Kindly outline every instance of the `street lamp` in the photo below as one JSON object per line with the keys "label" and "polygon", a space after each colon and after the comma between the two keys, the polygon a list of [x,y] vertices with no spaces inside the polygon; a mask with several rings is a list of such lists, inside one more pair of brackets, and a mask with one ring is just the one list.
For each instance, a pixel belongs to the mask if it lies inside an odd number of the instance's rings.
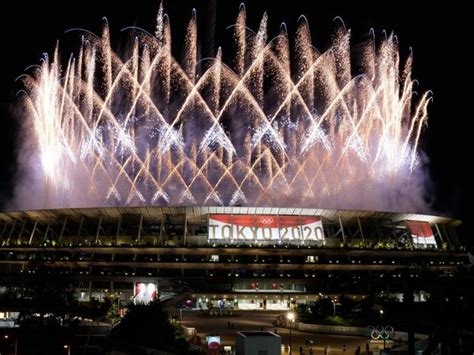
{"label": "street lamp", "polygon": [[[386,346],[386,337],[384,333],[383,340],[383,351],[385,354]],[[382,310],[381,308],[379,311],[381,318],[383,318],[384,312],[383,308]]]}
{"label": "street lamp", "polygon": [[335,301],[331,299],[331,301],[333,305],[333,316],[335,319],[336,313],[336,303]]}
{"label": "street lamp", "polygon": [[63,346],[64,350],[66,350],[68,355],[72,354],[71,353],[71,349],[69,345],[65,345]]}
{"label": "street lamp", "polygon": [[289,355],[293,354],[292,353],[292,323],[296,322],[295,321],[296,315],[295,313],[290,311],[290,312],[287,313],[287,319],[289,322]]}
{"label": "street lamp", "polygon": [[[17,355],[18,351],[17,353],[18,343],[18,334],[15,334],[14,337],[14,355]],[[4,335],[4,339],[8,340],[11,337],[8,335]]]}

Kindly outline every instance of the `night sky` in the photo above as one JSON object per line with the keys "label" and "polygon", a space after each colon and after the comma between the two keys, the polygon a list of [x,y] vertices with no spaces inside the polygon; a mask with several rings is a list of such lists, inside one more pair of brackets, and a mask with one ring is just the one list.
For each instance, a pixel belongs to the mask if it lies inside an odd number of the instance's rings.
{"label": "night sky", "polygon": [[[320,50],[326,49],[334,27],[333,20],[336,15],[342,17],[347,27],[352,29],[353,43],[362,40],[372,26],[380,37],[383,29],[397,33],[403,59],[411,46],[414,51],[414,66],[413,77],[420,81],[420,91],[433,90],[434,101],[429,108],[429,127],[424,131],[422,147],[429,157],[429,166],[432,182],[431,197],[434,211],[464,220],[464,225],[460,232],[467,238],[471,225],[466,206],[467,168],[472,162],[468,124],[472,112],[468,105],[472,104],[471,91],[464,89],[472,80],[472,65],[469,53],[472,49],[471,29],[468,30],[468,10],[452,2],[436,5],[431,2],[417,2],[415,9],[403,2],[321,1],[298,0],[286,1],[255,0],[246,2],[247,14],[247,25],[256,30],[265,9],[269,16],[269,37],[277,36],[280,23],[286,21],[291,38],[295,30],[298,17],[302,14],[306,15],[312,30],[313,44]],[[79,27],[100,33],[102,16],[107,16],[111,28],[112,42],[120,42],[120,29],[134,24],[153,32],[159,1],[133,1],[127,6],[121,1],[86,1],[64,2],[60,7],[51,1],[37,1],[27,4],[21,1],[9,2],[8,7],[1,10],[1,35],[2,49],[0,59],[0,211],[8,202],[18,173],[15,161],[15,143],[19,122],[10,115],[9,109],[19,88],[13,81],[29,65],[38,63],[43,52],[51,53],[57,40],[65,44],[77,39],[78,33],[64,34],[67,29]],[[232,31],[225,28],[233,24],[237,15],[240,1],[226,0],[217,0],[215,21],[209,6],[209,1],[201,0],[164,1],[165,11],[170,15],[176,56],[179,57],[183,35],[193,7],[197,9],[202,56],[211,55],[220,44],[223,48],[224,54],[232,52]],[[213,47],[209,33],[215,22],[215,38]]]}

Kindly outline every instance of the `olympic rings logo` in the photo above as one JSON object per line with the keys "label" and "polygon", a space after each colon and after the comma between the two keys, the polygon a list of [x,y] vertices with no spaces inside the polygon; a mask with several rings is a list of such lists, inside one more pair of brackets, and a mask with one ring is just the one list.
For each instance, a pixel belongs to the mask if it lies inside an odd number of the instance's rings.
{"label": "olympic rings logo", "polygon": [[274,220],[274,219],[270,217],[269,218],[265,218],[264,217],[260,218],[260,223],[265,224],[272,224]]}
{"label": "olympic rings logo", "polygon": [[378,327],[369,326],[368,328],[370,331],[370,335],[373,340],[387,340],[391,338],[393,336],[394,332],[394,328],[391,326],[376,326]]}

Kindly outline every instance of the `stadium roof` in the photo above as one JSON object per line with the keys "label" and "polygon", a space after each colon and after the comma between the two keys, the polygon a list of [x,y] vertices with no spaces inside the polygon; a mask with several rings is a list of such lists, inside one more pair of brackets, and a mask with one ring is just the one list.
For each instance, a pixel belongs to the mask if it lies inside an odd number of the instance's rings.
{"label": "stadium roof", "polygon": [[319,216],[328,221],[338,221],[340,217],[342,222],[347,223],[355,222],[359,218],[390,220],[395,223],[407,220],[425,221],[430,223],[445,224],[458,227],[461,221],[447,217],[431,215],[374,211],[344,210],[305,208],[248,207],[211,207],[115,207],[93,208],[81,208],[49,209],[0,213],[0,221],[7,222],[26,219],[37,220],[42,223],[54,225],[63,221],[66,216],[70,221],[79,220],[83,217],[90,218],[101,218],[107,220],[117,220],[120,216],[131,215],[142,215],[145,222],[155,222],[167,215],[185,215],[189,222],[206,221],[207,214],[253,214]]}

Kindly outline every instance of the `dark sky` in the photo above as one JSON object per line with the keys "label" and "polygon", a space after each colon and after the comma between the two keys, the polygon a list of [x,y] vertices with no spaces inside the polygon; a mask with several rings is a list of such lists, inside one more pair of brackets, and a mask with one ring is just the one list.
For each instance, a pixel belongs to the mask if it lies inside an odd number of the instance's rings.
{"label": "dark sky", "polygon": [[[383,29],[395,32],[399,38],[402,54],[406,56],[409,46],[414,50],[414,77],[420,81],[420,91],[431,89],[434,93],[434,100],[429,109],[429,128],[424,132],[422,145],[430,160],[430,172],[433,183],[434,210],[465,220],[466,225],[463,229],[467,231],[470,221],[466,209],[467,166],[472,162],[472,148],[469,148],[468,126],[472,111],[467,108],[472,100],[467,96],[472,94],[464,88],[472,81],[472,68],[470,52],[473,44],[468,16],[469,11],[453,2],[432,5],[434,1],[416,2],[384,1],[331,1],[294,0],[288,1],[253,0],[246,2],[248,23],[250,27],[256,29],[264,11],[268,11],[270,37],[276,35],[281,21],[287,22],[290,34],[294,32],[297,18],[304,13],[309,21],[315,46],[325,50],[333,28],[332,21],[335,16],[340,16],[352,30],[354,41],[361,40],[372,26],[380,36]],[[51,52],[57,39],[66,44],[78,34],[64,34],[65,30],[75,27],[83,27],[99,34],[103,15],[108,18],[114,40],[120,37],[120,29],[130,25],[137,25],[153,32],[159,1],[137,1],[130,2],[81,0],[63,2],[60,6],[51,1],[36,1],[28,4],[21,1],[12,1],[2,5],[0,26],[2,49],[0,59],[0,145],[0,207],[6,203],[11,195],[16,173],[15,154],[15,139],[18,123],[9,115],[8,107],[14,100],[17,89],[13,81],[29,65],[38,63],[43,52]],[[169,0],[164,2],[166,12],[170,15],[174,41],[179,44],[193,7],[197,8],[200,33],[205,33],[213,22],[209,9],[209,0]],[[231,51],[231,32],[225,28],[234,23],[240,1],[226,0],[216,0],[215,43],[224,47],[224,53]],[[202,52],[206,54],[206,43]]]}

